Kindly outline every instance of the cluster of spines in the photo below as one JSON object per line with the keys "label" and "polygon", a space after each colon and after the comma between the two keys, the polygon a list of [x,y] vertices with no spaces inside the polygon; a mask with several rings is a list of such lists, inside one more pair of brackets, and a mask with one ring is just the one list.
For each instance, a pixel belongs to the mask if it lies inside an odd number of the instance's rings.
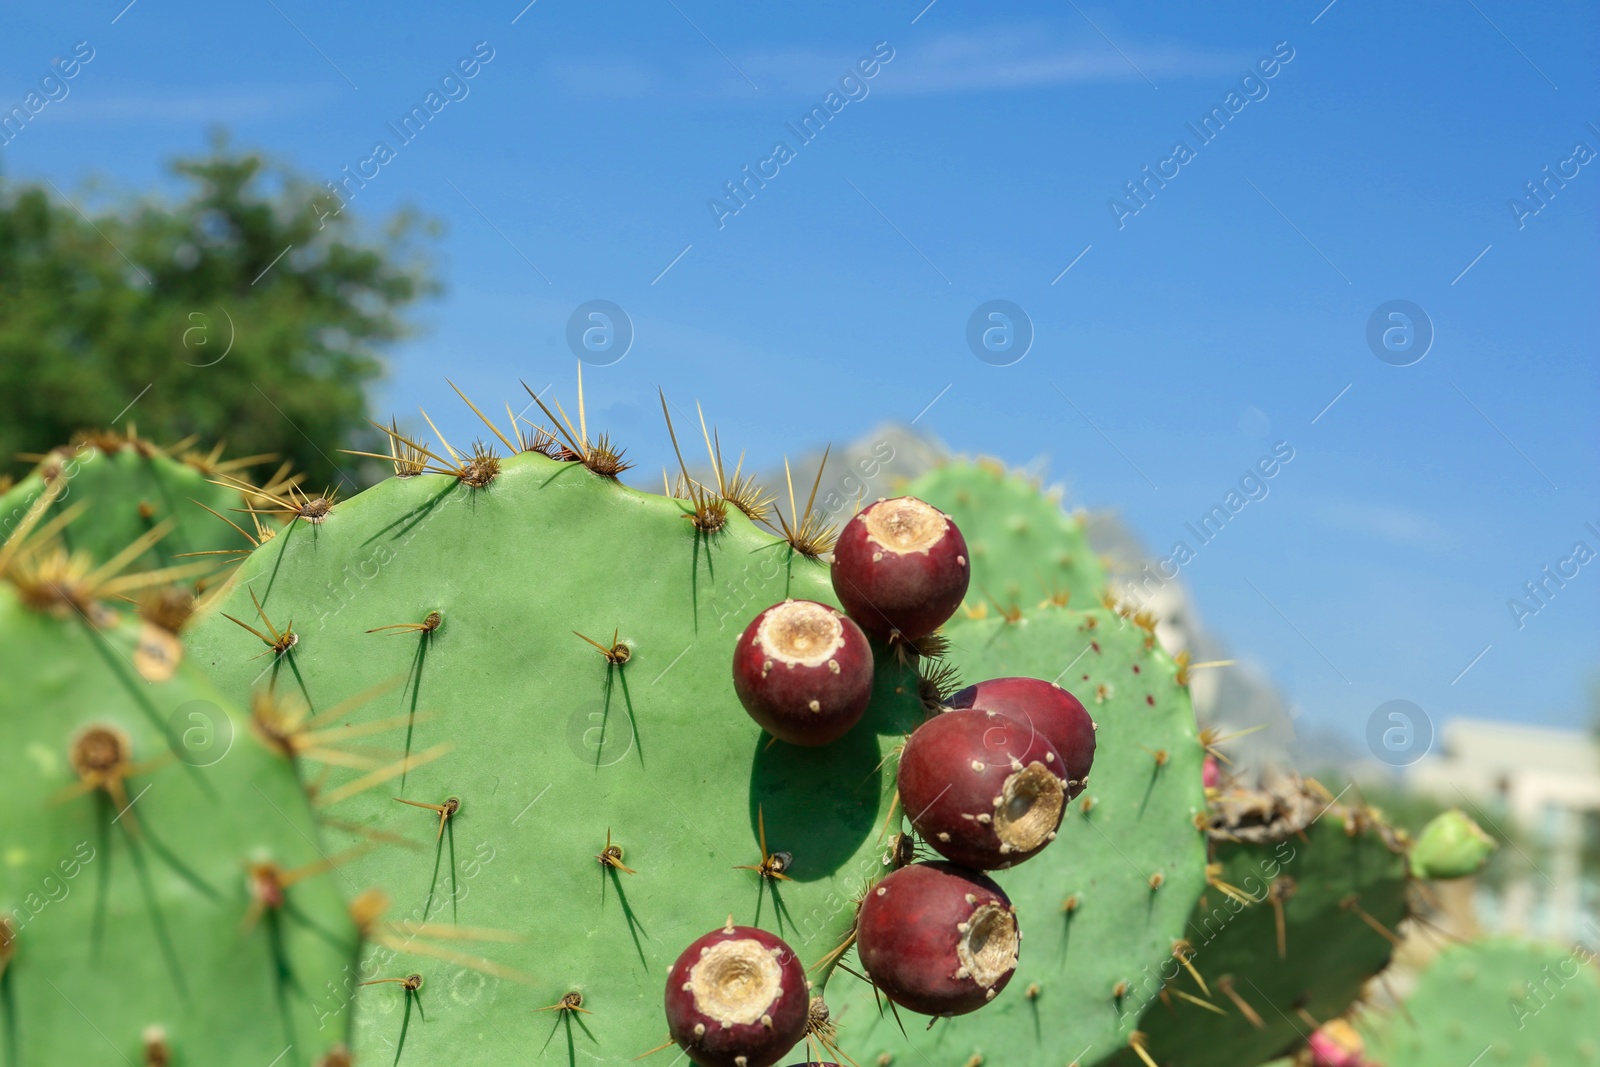
{"label": "cluster of spines", "polygon": [[[708,427],[702,408],[696,405],[712,478],[709,483],[693,477],[681,451],[664,391],[660,396],[663,416],[681,469],[674,485],[663,470],[663,495],[689,502],[687,517],[697,530],[711,535],[725,526],[730,507],[778,534],[801,555],[818,560],[832,549],[838,532],[814,506],[829,453],[822,456],[804,509],[799,508],[787,459],[789,509],[787,514],[743,467],[743,454],[729,472],[715,427]],[[503,430],[451,381],[451,387],[510,454],[533,452],[558,461],[579,463],[602,478],[615,480],[632,465],[606,433],[589,436],[580,363],[575,423],[557,399],[553,408],[524,382],[523,388],[548,419],[543,425],[528,421],[506,406],[509,425]],[[486,488],[500,472],[501,457],[492,444],[476,440],[468,452],[453,447],[424,410],[422,416],[439,441],[443,456],[425,442],[402,432],[393,418],[388,425],[372,423],[387,439],[386,454],[347,449],[346,453],[389,463],[398,479],[431,473],[451,475],[470,488]],[[338,501],[332,488],[313,497],[292,486],[269,485],[256,493],[268,504],[266,511],[282,519],[322,522]]]}

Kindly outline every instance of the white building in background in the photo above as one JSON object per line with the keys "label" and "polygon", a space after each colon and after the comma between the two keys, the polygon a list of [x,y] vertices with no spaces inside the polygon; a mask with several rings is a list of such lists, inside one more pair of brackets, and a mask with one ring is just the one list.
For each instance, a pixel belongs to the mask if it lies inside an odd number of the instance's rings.
{"label": "white building in background", "polygon": [[1408,770],[1407,785],[1463,810],[1484,822],[1510,821],[1503,829],[1535,844],[1537,853],[1514,865],[1520,872],[1497,902],[1485,901],[1485,917],[1493,927],[1561,941],[1578,939],[1595,926],[1583,923],[1586,907],[1581,861],[1586,819],[1600,818],[1600,745],[1588,733],[1486,720],[1458,719],[1445,725],[1437,755],[1426,758]]}

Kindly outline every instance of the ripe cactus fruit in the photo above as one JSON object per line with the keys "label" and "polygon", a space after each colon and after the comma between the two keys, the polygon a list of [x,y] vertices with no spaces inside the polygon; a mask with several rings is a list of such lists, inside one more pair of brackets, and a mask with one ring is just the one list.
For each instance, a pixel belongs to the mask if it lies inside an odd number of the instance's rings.
{"label": "ripe cactus fruit", "polygon": [[1080,693],[1099,725],[1094,769],[1088,789],[1071,805],[1055,843],[1027,863],[994,874],[1027,925],[1028,943],[1010,987],[983,1010],[903,1035],[892,1019],[879,1016],[869,987],[835,982],[828,992],[835,1015],[849,1024],[852,1056],[863,1065],[886,1054],[896,1063],[962,1064],[977,1055],[992,1063],[1092,1063],[1127,1043],[1146,994],[1139,984],[1168,961],[1205,884],[1205,838],[1194,822],[1205,810],[1200,778],[1202,752],[1191,706],[1176,666],[1148,632],[1107,609],[1077,611],[1049,606],[1017,620],[954,618],[944,630],[952,647],[945,661],[965,678],[1028,676],[1057,680]]}
{"label": "ripe cactus fruit", "polygon": [[898,1005],[932,1016],[954,1016],[972,1012],[992,1001],[1009,982],[1017,966],[1020,939],[1015,910],[1003,890],[986,876],[945,862],[926,862],[900,868],[882,879],[863,899],[857,921],[857,950],[873,984]]}
{"label": "ripe cactus fruit", "polygon": [[55,485],[52,515],[82,501],[87,513],[62,532],[62,544],[103,563],[164,523],[168,531],[129,561],[130,566],[143,571],[206,560],[221,566],[244,556],[255,542],[270,537],[277,524],[267,519],[259,523],[244,508],[269,508],[262,498],[246,493],[240,480],[237,489],[211,480],[237,479],[241,472],[272,457],[258,456],[222,461],[220,448],[205,452],[158,447],[136,436],[104,431],[86,435],[45,455],[33,471],[0,496],[0,538],[4,538],[45,490]]}
{"label": "ripe cactus fruit", "polygon": [[[252,1064],[306,1065],[341,1040],[349,1020],[346,970],[358,951],[357,933],[327,868],[340,857],[325,846],[291,764],[250,736],[249,721],[186,661],[170,660],[151,670],[145,627],[110,596],[142,585],[140,575],[90,580],[75,576],[47,543],[31,548],[14,540],[0,551],[0,723],[0,788],[7,810],[4,863],[0,863],[0,1060],[10,1065]],[[274,907],[259,905],[252,872],[271,873],[282,894]]]}
{"label": "ripe cactus fruit", "polygon": [[1359,1033],[1343,1018],[1328,1021],[1311,1034],[1304,1057],[1309,1063],[1309,1067],[1369,1067],[1368,1062],[1364,1057],[1364,1043]]}
{"label": "ripe cactus fruit", "polygon": [[[1405,841],[1375,810],[1344,804],[1314,785],[1286,776],[1262,790],[1227,784],[1211,806],[1209,833],[1215,854],[1211,886],[1194,911],[1180,951],[1162,970],[1140,1024],[1146,1052],[1155,1062],[1180,1067],[1232,1067],[1260,1063],[1301,1042],[1321,1024],[1346,1012],[1369,980],[1387,964],[1398,939],[1397,928],[1408,912]],[[1114,1062],[1125,1067],[1142,1063],[1126,1049]]]}
{"label": "ripe cactus fruit", "polygon": [[783,940],[759,928],[735,926],[730,918],[723,928],[707,933],[687,946],[670,970],[665,990],[666,1014],[672,1038],[699,1067],[769,1067],[797,1044],[805,1033],[810,1005],[809,984],[799,960]]}
{"label": "ripe cactus fruit", "polygon": [[1055,839],[1066,806],[1061,760],[1044,735],[1015,719],[994,711],[964,710],[938,715],[914,730],[901,755],[898,773],[899,798],[914,828],[928,845],[954,863],[980,870],[1005,869],[1033,857]]}
{"label": "ripe cactus fruit", "polygon": [[954,459],[905,485],[906,491],[942,510],[960,527],[969,547],[972,573],[969,603],[992,600],[1002,611],[1031,610],[1043,602],[1086,608],[1097,605],[1108,578],[1078,518],[1063,512],[1058,494],[1041,492],[1036,482],[1021,473],[1009,472],[996,461]]}
{"label": "ripe cactus fruit", "polygon": [[944,513],[919,499],[909,496],[877,501],[853,517],[842,530],[835,545],[832,578],[834,590],[845,610],[866,632],[884,640],[895,635],[913,642],[930,634],[955,613],[967,593],[970,574],[967,547],[960,530]]}
{"label": "ripe cactus fruit", "polygon": [[983,681],[960,690],[945,701],[946,705],[954,709],[974,708],[1004,715],[1026,725],[1045,739],[1062,759],[1057,771],[1066,783],[1068,801],[1082,793],[1092,767],[1095,748],[1095,723],[1079,699],[1057,684],[1034,678],[1000,678]]}
{"label": "ripe cactus fruit", "polygon": [[[378,847],[340,872],[387,890],[405,922],[499,929],[524,939],[481,949],[491,963],[533,979],[533,988],[401,946],[394,960],[369,955],[363,975],[425,974],[426,1024],[413,1023],[404,1041],[405,1062],[489,1065],[570,1034],[570,1053],[623,1063],[662,1043],[661,981],[689,937],[734,921],[780,933],[807,967],[825,959],[850,933],[853,896],[883,869],[878,835],[893,798],[892,750],[922,717],[914,670],[878,648],[872,703],[855,730],[819,749],[772,744],[741,706],[729,676],[738,637],[757,612],[786,598],[833,603],[825,564],[805,558],[731,508],[715,532],[686,521],[696,502],[640,492],[604,475],[614,464],[576,428],[562,459],[527,450],[498,458],[498,474],[481,488],[454,474],[428,473],[387,480],[332,507],[319,523],[294,522],[242,564],[212,612],[192,626],[191,654],[211,665],[228,691],[245,694],[275,675],[278,692],[304,693],[315,710],[386,683],[390,691],[350,717],[359,726],[397,718],[412,725],[407,771],[337,770],[318,784],[318,799],[345,824],[422,843],[424,851]],[[402,1000],[393,986],[364,987],[352,1045],[359,1061],[392,1059],[402,1026]],[[298,642],[263,661],[264,643],[223,617],[257,618],[253,595],[276,627],[293,620]],[[580,991],[584,1011],[534,1012]],[[396,799],[446,807],[447,797],[460,802],[449,818]],[[810,972],[821,988],[826,964]]]}
{"label": "ripe cactus fruit", "polygon": [[859,722],[870,700],[873,686],[872,650],[859,627],[836,609],[811,601],[789,599],[758,614],[740,637],[734,653],[733,682],[739,699],[754,720],[777,738],[796,745],[819,746],[840,738]]}
{"label": "ripe cactus fruit", "polygon": [[1474,821],[1457,808],[1436,815],[1421,831],[1410,849],[1411,874],[1418,878],[1445,880],[1470,876],[1481,870],[1497,847],[1497,842]]}
{"label": "ripe cactus fruit", "polygon": [[1595,952],[1583,944],[1567,947],[1500,938],[1446,946],[1421,973],[1401,1012],[1364,1012],[1356,1023],[1366,1040],[1367,1060],[1390,1067],[1443,1067],[1480,1060],[1480,1064],[1538,1064],[1544,1067],[1589,1067],[1600,1060],[1600,981],[1595,964]]}

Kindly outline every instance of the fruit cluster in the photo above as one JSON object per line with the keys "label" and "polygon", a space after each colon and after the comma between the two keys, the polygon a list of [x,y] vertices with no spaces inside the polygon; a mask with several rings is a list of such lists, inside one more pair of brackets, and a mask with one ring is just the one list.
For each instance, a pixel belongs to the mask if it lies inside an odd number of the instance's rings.
{"label": "fruit cluster", "polygon": [[[1008,868],[1039,853],[1055,838],[1068,802],[1083,790],[1094,755],[1095,726],[1081,702],[1053,683],[1031,678],[1002,678],[975,684],[938,703],[935,714],[913,731],[901,751],[897,779],[899,801],[918,836],[945,860],[902,864],[865,893],[853,933],[860,960],[875,988],[906,1009],[938,1017],[964,1014],[986,1005],[1004,989],[1016,967],[1020,937],[1014,907],[1004,891],[982,872]],[[737,643],[732,669],[735,692],[751,717],[776,740],[819,747],[844,737],[862,717],[874,689],[874,657],[870,638],[916,654],[938,646],[935,631],[959,609],[970,583],[969,549],[948,515],[910,496],[875,502],[844,526],[835,549],[830,578],[844,612],[814,601],[789,599],[763,610],[750,622]],[[769,1067],[805,1035],[811,1020],[809,986],[790,946],[766,931],[732,924],[697,939],[679,957],[667,980],[666,1009],[671,1037],[702,1067]],[[782,878],[782,854],[764,859],[762,873]]]}

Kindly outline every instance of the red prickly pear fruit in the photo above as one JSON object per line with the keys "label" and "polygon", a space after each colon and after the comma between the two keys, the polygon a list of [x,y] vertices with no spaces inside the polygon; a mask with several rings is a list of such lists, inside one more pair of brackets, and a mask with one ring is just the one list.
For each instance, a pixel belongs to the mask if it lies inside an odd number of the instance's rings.
{"label": "red prickly pear fruit", "polygon": [[996,712],[1023,723],[1044,736],[1061,758],[1062,766],[1056,769],[1067,786],[1066,798],[1070,801],[1083,791],[1093,762],[1096,745],[1096,724],[1082,703],[1071,693],[1057,684],[1029,677],[1008,677],[979,682],[954,694],[947,703],[951,709],[973,709]]}
{"label": "red prickly pear fruit", "polygon": [[823,745],[844,735],[860,720],[870,701],[873,684],[873,655],[866,637],[855,623],[833,608],[811,601],[790,599],[764,610],[750,623],[737,642],[733,663],[733,680],[736,693],[750,716],[770,734],[792,744],[807,746]]}
{"label": "red prickly pear fruit", "polygon": [[1214,756],[1207,754],[1204,758],[1202,768],[1202,778],[1203,788],[1212,789],[1219,787],[1221,780],[1221,773],[1220,764]]}
{"label": "red prickly pear fruit", "polygon": [[956,525],[944,513],[915,497],[902,497],[875,502],[851,519],[838,536],[832,568],[832,585],[847,613],[870,635],[886,640],[895,634],[912,642],[929,634],[953,615],[965,597],[971,577],[967,546]]}
{"label": "red prickly pear fruit", "polygon": [[979,870],[1003,869],[1028,859],[1054,840],[1066,807],[1060,757],[1041,733],[997,712],[962,710],[937,715],[915,730],[902,751],[898,772],[898,788],[902,806],[918,833],[933,848],[950,861]]}
{"label": "red prickly pear fruit", "polygon": [[860,906],[857,923],[857,947],[860,960],[874,984],[896,1003],[912,1011],[934,1016],[960,1015],[981,1008],[1005,988],[1015,970],[1020,939],[1013,908],[1006,894],[987,876],[938,861],[912,864],[888,875],[870,890]]}
{"label": "red prickly pear fruit", "polygon": [[1358,1032],[1341,1018],[1329,1021],[1313,1033],[1308,1043],[1311,1067],[1371,1067],[1364,1057],[1364,1043]]}
{"label": "red prickly pear fruit", "polygon": [[723,928],[706,934],[687,946],[670,970],[665,991],[665,1009],[671,1037],[699,1067],[771,1067],[803,1038],[810,1002],[809,983],[795,954],[783,940],[759,928],[734,926],[731,921]]}

